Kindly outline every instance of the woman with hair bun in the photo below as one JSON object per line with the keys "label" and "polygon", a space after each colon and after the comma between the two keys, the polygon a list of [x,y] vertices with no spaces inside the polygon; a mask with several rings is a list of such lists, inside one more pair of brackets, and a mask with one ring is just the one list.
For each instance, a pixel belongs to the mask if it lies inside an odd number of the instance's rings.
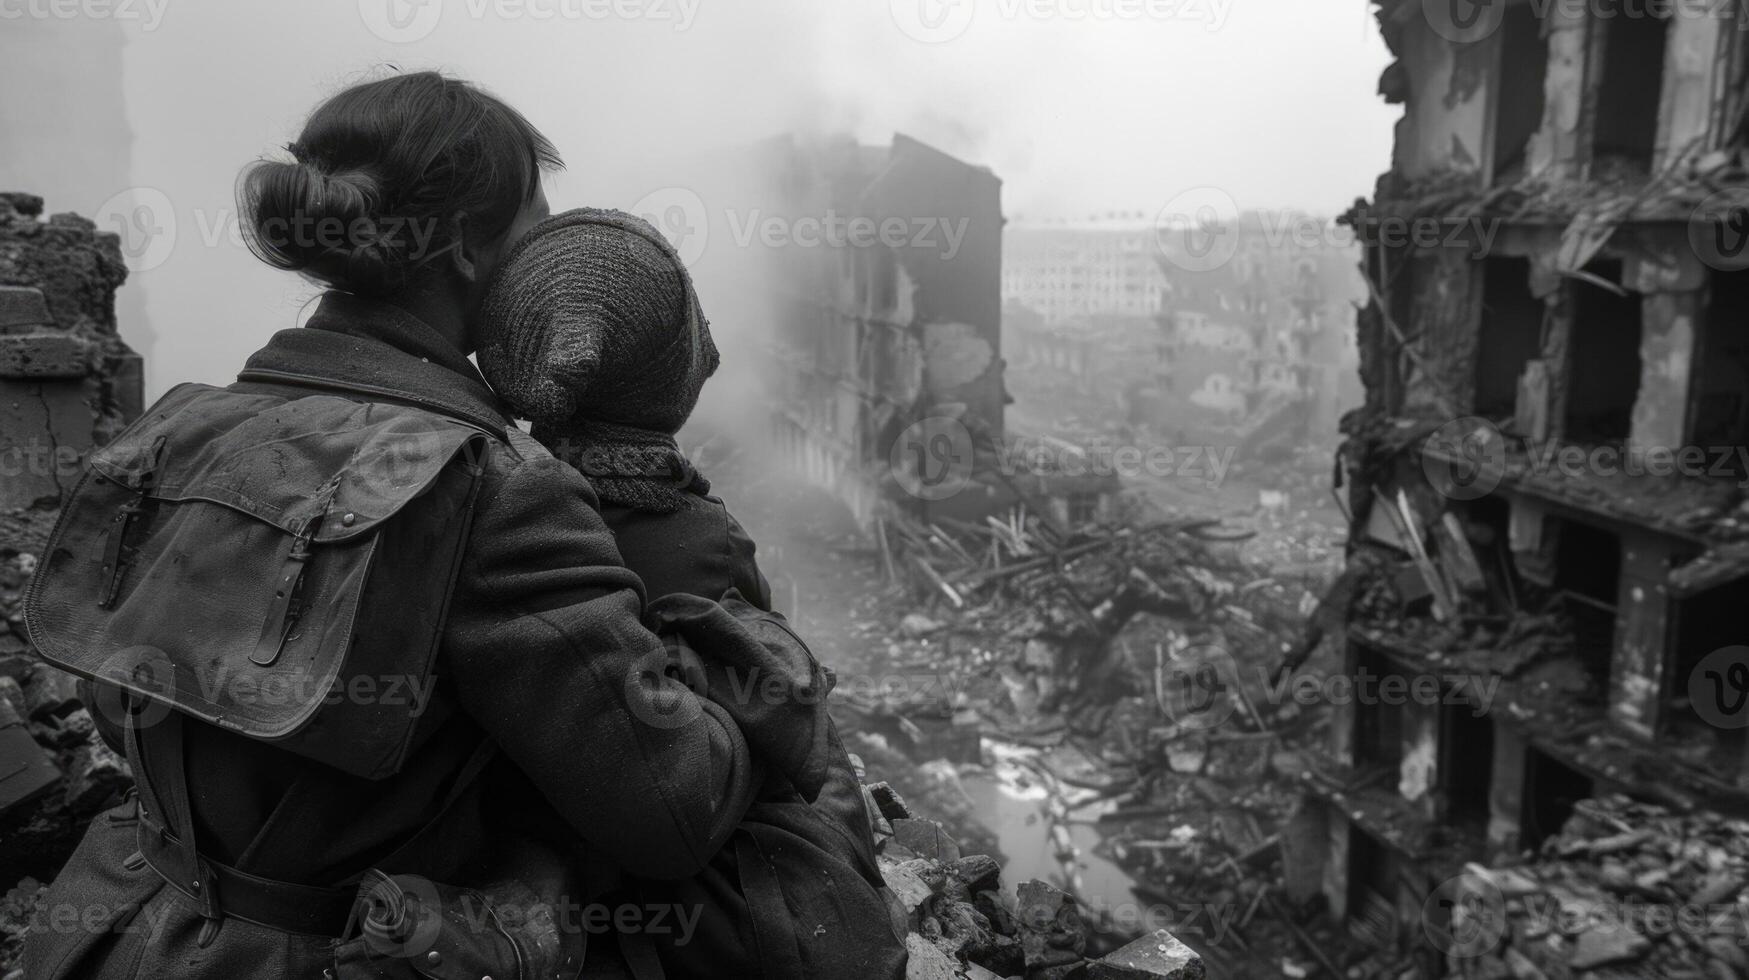
{"label": "woman with hair bun", "polygon": [[[796,712],[775,709],[765,678],[784,678],[797,704],[815,704],[829,681],[777,617],[737,598],[670,595],[645,605],[644,584],[624,567],[588,480],[522,433],[471,362],[484,289],[513,243],[548,214],[540,174],[560,164],[553,146],[516,110],[469,84],[426,71],[353,86],[318,106],[284,159],[251,166],[239,187],[251,249],[264,260],[327,289],[307,325],[278,332],[227,388],[179,385],[101,453],[68,501],[26,606],[30,633],[44,659],[85,676],[103,735],[130,755],[139,798],[98,818],[50,892],[23,956],[30,980],[182,977],[186,980],[518,975],[532,960],[494,971],[458,953],[448,930],[463,922],[437,886],[493,880],[499,843],[524,834],[581,843],[589,872],[563,896],[572,915],[617,889],[622,878],[685,879],[703,870],[746,812],[757,784],[747,745],[786,740],[802,773],[823,773],[828,726],[795,730]],[[698,694],[667,675],[673,651],[690,648],[762,692],[757,699]],[[427,890],[426,915],[384,916],[385,905],[358,902],[361,880]],[[614,976],[622,964],[612,936],[591,935],[584,973],[573,958],[546,976]]]}

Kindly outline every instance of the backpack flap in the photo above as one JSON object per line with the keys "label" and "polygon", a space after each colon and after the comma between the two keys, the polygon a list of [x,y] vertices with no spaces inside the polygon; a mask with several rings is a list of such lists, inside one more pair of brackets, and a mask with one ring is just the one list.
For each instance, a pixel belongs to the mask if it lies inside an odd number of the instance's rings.
{"label": "backpack flap", "polygon": [[318,395],[291,400],[187,384],[174,390],[111,445],[96,453],[63,510],[26,600],[30,636],[45,660],[76,674],[113,683],[212,724],[374,779],[398,772],[426,710],[436,650],[465,539],[485,436],[477,430],[417,408]]}

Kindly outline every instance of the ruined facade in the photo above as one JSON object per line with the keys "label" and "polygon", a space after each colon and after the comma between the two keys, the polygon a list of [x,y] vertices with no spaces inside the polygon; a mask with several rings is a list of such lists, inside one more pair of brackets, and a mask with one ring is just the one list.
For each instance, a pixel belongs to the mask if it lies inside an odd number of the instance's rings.
{"label": "ruined facade", "polygon": [[1159,364],[1150,391],[1153,422],[1184,431],[1187,438],[1204,440],[1240,438],[1286,414],[1298,421],[1298,433],[1332,438],[1340,408],[1359,400],[1348,379],[1355,375],[1351,348],[1343,340],[1347,312],[1358,297],[1357,252],[1323,221],[1309,216],[1245,213],[1231,224],[1232,258],[1206,268],[1162,249],[1156,257],[1167,280],[1156,322],[1159,333]]}
{"label": "ruined facade", "polygon": [[[21,600],[66,493],[78,477],[86,454],[108,441],[142,411],[142,361],[116,336],[115,291],[127,274],[116,235],[97,232],[91,222],[72,213],[43,218],[43,200],[32,195],[0,193],[0,869],[0,892],[14,888],[24,876],[51,877],[76,843],[88,818],[114,801],[130,782],[125,762],[103,745],[70,677],[40,664],[26,641]],[[0,972],[16,953],[16,936],[0,928]]]}
{"label": "ruined facade", "polygon": [[[1743,220],[1746,33],[1734,4],[1573,5],[1520,2],[1476,6],[1476,23],[1441,21],[1442,4],[1384,0],[1378,18],[1397,61],[1383,75],[1381,93],[1404,106],[1391,170],[1347,218],[1362,236],[1374,300],[1357,323],[1366,406],[1345,418],[1341,469],[1352,517],[1348,566],[1329,623],[1349,686],[1336,704],[1328,744],[1309,755],[1308,802],[1295,833],[1313,845],[1288,875],[1368,943],[1398,950],[1437,948],[1453,903],[1429,901],[1470,862],[1514,862],[1556,836],[1585,799],[1618,792],[1680,811],[1742,812],[1749,804],[1749,744],[1707,682],[1735,675],[1749,577],[1742,447],[1749,442],[1749,266],[1736,252]],[[1618,961],[1585,957],[1603,941],[1585,933],[1545,941],[1563,976]]]}
{"label": "ruined facade", "polygon": [[1001,181],[992,174],[900,134],[890,147],[871,147],[840,139],[812,142],[786,136],[759,146],[760,201],[778,203],[769,210],[797,230],[805,220],[823,224],[824,248],[798,239],[758,251],[756,274],[769,284],[775,322],[767,339],[774,364],[766,375],[775,443],[799,471],[845,500],[860,519],[872,514],[894,442],[908,425],[933,415],[951,415],[991,440],[1002,439],[1004,399],[1000,345]]}
{"label": "ruined facade", "polygon": [[1149,318],[1159,314],[1167,280],[1159,265],[1154,226],[1143,216],[1072,223],[1013,225],[1003,239],[1006,252],[1002,273],[1003,300],[1038,312],[1049,325],[1082,322],[1100,316]]}

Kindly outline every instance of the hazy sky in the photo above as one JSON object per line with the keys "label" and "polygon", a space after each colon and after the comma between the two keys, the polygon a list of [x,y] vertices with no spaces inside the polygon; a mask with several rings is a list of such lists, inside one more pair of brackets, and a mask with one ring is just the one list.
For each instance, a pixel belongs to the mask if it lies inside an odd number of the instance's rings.
{"label": "hazy sky", "polygon": [[656,188],[645,176],[676,157],[797,128],[848,130],[873,143],[901,130],[992,169],[1005,180],[1005,211],[1028,220],[1115,210],[1153,214],[1187,189],[1217,186],[1242,207],[1340,212],[1388,166],[1392,124],[1400,113],[1375,95],[1387,55],[1364,0],[441,0],[0,0],[0,33],[25,32],[39,74],[49,52],[69,70],[50,92],[17,78],[19,59],[0,58],[0,100],[55,98],[72,112],[113,113],[117,81],[91,60],[119,32],[127,133],[106,146],[59,133],[0,134],[0,183],[50,196],[50,207],[132,222],[137,266],[124,307],[142,308],[154,334],[150,370],[154,392],[180,379],[224,382],[270,332],[291,323],[313,287],[262,266],[237,244],[231,198],[238,168],[293,139],[304,115],[324,94],[390,66],[443,69],[477,81],[525,111],[558,144],[570,167],[548,187],[556,206],[628,206]]}

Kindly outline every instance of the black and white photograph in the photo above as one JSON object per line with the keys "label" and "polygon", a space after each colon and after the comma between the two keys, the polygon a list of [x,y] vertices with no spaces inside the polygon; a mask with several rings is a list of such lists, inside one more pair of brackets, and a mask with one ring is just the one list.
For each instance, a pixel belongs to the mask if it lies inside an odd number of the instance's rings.
{"label": "black and white photograph", "polygon": [[0,980],[1749,980],[1749,0],[0,0]]}

